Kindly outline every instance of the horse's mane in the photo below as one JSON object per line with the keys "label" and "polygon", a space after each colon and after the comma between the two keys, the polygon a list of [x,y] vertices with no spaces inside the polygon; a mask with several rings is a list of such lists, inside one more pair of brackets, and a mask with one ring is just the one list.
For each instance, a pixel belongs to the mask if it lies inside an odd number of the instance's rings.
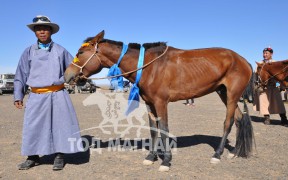
{"label": "horse's mane", "polygon": [[[144,43],[143,46],[146,50],[151,48],[163,46],[164,47],[168,46],[167,45],[167,43],[163,42],[155,42],[153,43]],[[141,44],[135,43],[129,43],[128,47],[132,49],[139,49],[141,48]]]}
{"label": "horse's mane", "polygon": [[[153,43],[144,43],[143,46],[145,49],[146,50],[151,48],[160,47],[166,47],[167,45],[167,43],[165,42],[155,42]],[[112,44],[122,46],[123,44],[123,42],[106,39],[104,39],[99,42],[101,43],[106,42]],[[141,44],[135,43],[129,43],[128,46],[128,48],[135,49],[139,49],[141,48]],[[95,37],[89,37],[84,40],[84,43],[86,43],[92,40]]]}
{"label": "horse's mane", "polygon": [[284,65],[288,64],[288,60],[287,59],[285,60],[280,60],[272,63],[279,64],[277,63],[281,64],[285,64]]}
{"label": "horse's mane", "polygon": [[87,37],[83,42],[83,43],[87,43],[93,39],[95,37]]}
{"label": "horse's mane", "polygon": [[[268,63],[269,67],[272,67],[282,65],[288,65],[288,59],[284,60],[281,60],[275,61],[271,63]],[[259,63],[260,67],[264,65],[264,63],[260,63],[260,65]]]}

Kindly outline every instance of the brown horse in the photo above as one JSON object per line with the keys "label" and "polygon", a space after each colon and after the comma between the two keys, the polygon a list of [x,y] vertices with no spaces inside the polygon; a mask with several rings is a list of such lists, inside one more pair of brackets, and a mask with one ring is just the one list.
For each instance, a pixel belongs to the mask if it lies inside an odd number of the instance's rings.
{"label": "brown horse", "polygon": [[[169,102],[173,102],[190,98],[195,98],[203,96],[216,91],[227,108],[226,117],[224,123],[224,133],[217,149],[210,162],[215,163],[220,162],[220,157],[223,152],[226,141],[235,119],[237,129],[237,135],[236,144],[233,152],[235,156],[248,157],[252,150],[253,130],[245,101],[244,104],[244,113],[242,113],[237,104],[243,92],[248,84],[252,74],[252,70],[248,62],[242,57],[236,53],[228,49],[220,48],[213,48],[190,50],[183,50],[167,46],[166,43],[159,42],[157,43],[147,43],[142,45],[146,48],[143,72],[141,79],[138,85],[140,89],[140,95],[147,105],[152,143],[152,149],[143,162],[146,166],[152,164],[157,158],[157,149],[155,149],[155,144],[158,132],[153,129],[160,129],[161,138],[165,149],[163,153],[164,158],[159,170],[168,172],[172,158],[171,150],[167,144],[169,139],[168,118],[167,107]],[[110,40],[104,39],[104,30],[92,38],[87,38],[84,45],[81,46],[77,54],[78,59],[68,67],[65,73],[65,79],[67,83],[73,79],[85,76],[88,77],[100,71],[103,67],[108,68],[117,62],[120,55],[123,43]],[[140,44],[130,44],[127,52],[119,65],[119,67],[123,73],[128,72],[123,76],[133,83],[135,82],[136,72],[132,70],[137,69],[137,62],[139,54]]]}
{"label": "brown horse", "polygon": [[288,73],[288,60],[284,60],[275,62],[267,63],[260,63],[256,62],[257,64],[257,69],[256,74],[258,78],[259,86],[263,88],[266,88],[268,81],[273,78],[277,80],[282,86],[287,87],[288,87],[288,83],[287,79]]}

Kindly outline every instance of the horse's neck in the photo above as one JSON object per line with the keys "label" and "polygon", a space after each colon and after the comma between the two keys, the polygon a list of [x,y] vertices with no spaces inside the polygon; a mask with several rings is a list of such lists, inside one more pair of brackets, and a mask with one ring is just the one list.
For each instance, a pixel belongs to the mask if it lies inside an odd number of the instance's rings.
{"label": "horse's neck", "polygon": [[273,76],[277,76],[278,79],[282,81],[285,78],[286,74],[284,77],[284,72],[288,70],[288,66],[282,63],[276,62],[278,63],[272,63],[271,65],[267,66],[266,72],[267,71],[273,78]]}
{"label": "horse's neck", "polygon": [[[122,61],[120,65],[119,66],[123,74],[124,73],[131,72],[130,74],[125,75],[124,77],[129,80],[129,81],[134,82],[136,78],[136,70],[138,68],[137,65],[138,65],[139,51],[137,52],[130,52],[128,53],[124,56]],[[135,71],[133,74],[132,71],[133,71]]]}
{"label": "horse's neck", "polygon": [[[139,50],[133,49],[129,50],[128,50],[126,54],[123,57],[119,65],[119,67],[121,70],[122,74],[133,71],[137,69],[138,59],[139,54]],[[109,68],[115,64],[117,64],[117,62],[120,56],[121,52],[121,50],[116,50],[116,48],[112,48],[110,49],[106,49],[105,54],[106,58],[110,60],[105,62],[105,63],[108,68]],[[136,71],[135,73],[131,73],[123,76],[125,77],[125,78],[132,82],[136,81],[135,80],[136,75]]]}

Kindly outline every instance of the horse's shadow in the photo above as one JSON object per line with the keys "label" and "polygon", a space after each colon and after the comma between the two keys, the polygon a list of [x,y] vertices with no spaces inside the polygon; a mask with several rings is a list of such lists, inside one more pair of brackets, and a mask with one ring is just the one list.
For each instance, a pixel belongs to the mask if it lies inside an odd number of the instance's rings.
{"label": "horse's shadow", "polygon": [[[171,145],[172,141],[176,141],[177,145],[177,148],[181,148],[188,147],[200,144],[207,144],[211,146],[214,150],[216,150],[221,141],[221,137],[212,136],[204,135],[194,135],[190,136],[182,136],[174,138],[170,138],[169,142]],[[91,146],[93,147],[91,148],[98,148],[97,146],[99,146],[102,148],[108,148],[116,144],[123,147],[124,146],[128,144],[134,147],[134,149],[141,149],[146,148],[144,149],[149,150],[147,146],[148,143],[149,145],[149,139],[141,139],[137,141],[132,140],[128,140],[129,142],[127,143],[127,139],[123,141],[120,137],[119,139],[115,139],[107,141],[102,141],[101,139],[97,139],[93,140],[101,142],[96,146]],[[227,148],[229,148],[228,143],[229,145],[229,143],[228,139],[226,143]]]}
{"label": "horse's shadow", "polygon": [[[264,121],[264,117],[253,116],[249,116],[251,117],[251,121],[258,123],[263,123]],[[281,121],[279,120],[271,119],[270,121],[270,125],[281,125]]]}
{"label": "horse's shadow", "polygon": [[[215,152],[218,147],[220,143],[222,138],[218,136],[200,135],[193,135],[191,136],[185,136],[177,137],[177,148],[181,148],[193,146],[200,144],[207,144],[213,148]],[[233,148],[229,143],[229,140],[227,139],[225,144],[225,148],[229,150],[229,151],[233,150],[234,146]]]}
{"label": "horse's shadow", "polygon": [[[76,165],[88,163],[90,158],[90,148],[104,148],[108,149],[115,145],[119,146],[123,148],[129,144],[128,148],[126,149],[133,148],[133,150],[145,149],[149,151],[150,145],[150,139],[138,139],[136,142],[134,139],[128,140],[127,139],[123,140],[122,138],[105,141],[98,139],[93,139],[93,137],[88,135],[81,136],[86,142],[83,141],[83,144],[85,151],[72,154],[65,154],[64,158],[66,164],[74,164]],[[193,135],[191,136],[182,136],[174,138],[170,138],[169,141],[170,146],[173,142],[177,143],[171,148],[182,148],[194,146],[200,144],[207,144],[213,148],[215,152],[222,138],[217,136],[201,135]],[[54,162],[55,155],[46,155],[41,158],[41,164],[53,164]],[[234,147],[229,144],[228,138],[224,147],[230,151],[232,151]],[[159,158],[163,160],[163,156],[160,150],[159,152]],[[97,142],[97,146],[93,144],[91,144]]]}
{"label": "horse's shadow", "polygon": [[[65,164],[74,164],[76,165],[88,163],[90,158],[90,152],[89,148],[85,148],[83,149],[88,149],[83,152],[81,152],[70,154],[65,154],[64,156],[64,160]],[[45,155],[41,157],[40,156],[41,164],[53,164],[54,162],[55,155],[53,154],[49,155]],[[90,145],[91,145],[92,139],[92,137],[87,135],[83,136],[82,137],[82,138],[87,139]],[[84,141],[83,143],[83,147],[85,145]]]}
{"label": "horse's shadow", "polygon": [[[194,146],[200,144],[207,144],[213,148],[215,152],[217,148],[221,141],[221,137],[205,135],[194,135],[190,136],[182,136],[174,138],[170,138],[169,141],[169,145],[173,144],[173,140],[176,144],[177,145],[172,147],[172,152],[174,148],[182,148]],[[112,147],[110,146],[116,144],[123,148],[125,148],[124,146],[130,143],[131,147],[129,148],[133,147],[133,150],[145,149],[149,151],[150,151],[151,146],[150,142],[149,144],[150,139],[141,139],[137,141],[131,140],[124,140],[120,139],[115,139],[107,141],[103,141],[100,139],[96,139],[99,143],[97,147],[96,146],[92,146],[92,148],[99,148],[99,147],[108,149]],[[225,148],[231,151],[235,148],[229,144],[229,140],[227,139],[225,144]],[[160,149],[160,152],[158,149],[158,154],[161,159],[163,159],[163,156]],[[160,140],[160,138],[157,139]]]}

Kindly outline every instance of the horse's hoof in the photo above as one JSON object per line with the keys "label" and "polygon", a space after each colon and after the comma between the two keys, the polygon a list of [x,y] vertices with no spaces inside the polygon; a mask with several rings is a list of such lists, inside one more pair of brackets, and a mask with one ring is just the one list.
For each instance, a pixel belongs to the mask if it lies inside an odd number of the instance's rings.
{"label": "horse's hoof", "polygon": [[216,164],[220,163],[220,159],[212,157],[210,161],[211,164]]}
{"label": "horse's hoof", "polygon": [[234,153],[228,152],[227,158],[230,159],[237,157],[236,156]]}
{"label": "horse's hoof", "polygon": [[143,165],[148,165],[146,166],[151,165],[155,162],[148,160],[145,159],[143,162]]}
{"label": "horse's hoof", "polygon": [[162,165],[160,166],[158,171],[162,172],[166,172],[169,171],[170,168],[168,166],[164,166]]}

